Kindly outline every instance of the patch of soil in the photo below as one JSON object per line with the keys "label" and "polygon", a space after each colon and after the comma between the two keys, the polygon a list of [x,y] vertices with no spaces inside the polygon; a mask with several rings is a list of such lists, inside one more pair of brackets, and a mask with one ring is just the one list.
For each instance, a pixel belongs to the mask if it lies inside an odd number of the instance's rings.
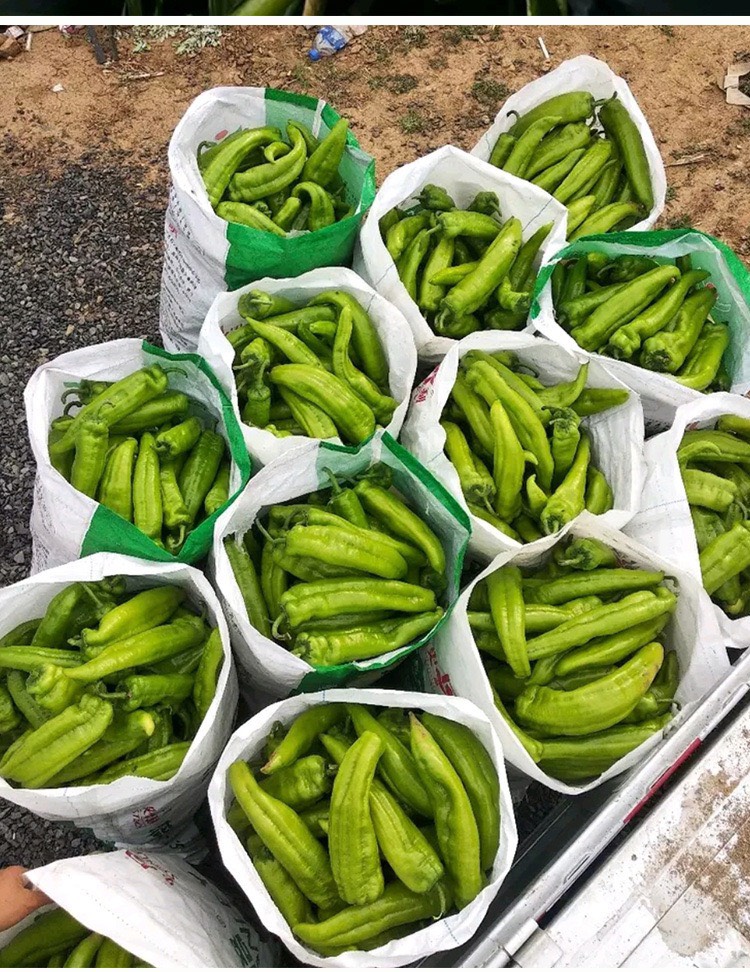
{"label": "patch of soil", "polygon": [[[151,177],[166,190],[166,148],[172,129],[191,100],[204,89],[218,85],[269,85],[321,96],[349,118],[362,146],[376,157],[379,182],[395,168],[448,142],[470,150],[508,95],[567,58],[586,52],[601,58],[629,82],[652,127],[668,167],[670,190],[661,226],[693,225],[720,237],[746,259],[750,258],[750,112],[727,104],[715,80],[737,51],[750,48],[750,27],[630,26],[566,26],[499,26],[373,27],[337,55],[313,65],[305,56],[315,30],[298,25],[224,27],[220,46],[189,55],[176,55],[175,41],[149,42],[150,49],[135,55],[130,30],[120,32],[120,61],[100,69],[83,36],[64,38],[55,29],[35,36],[31,51],[0,65],[0,124],[24,146],[23,165],[50,167],[90,150],[103,155],[123,149],[133,161],[146,162]],[[552,58],[545,61],[537,37],[542,36]],[[65,91],[51,91],[58,82]]]}

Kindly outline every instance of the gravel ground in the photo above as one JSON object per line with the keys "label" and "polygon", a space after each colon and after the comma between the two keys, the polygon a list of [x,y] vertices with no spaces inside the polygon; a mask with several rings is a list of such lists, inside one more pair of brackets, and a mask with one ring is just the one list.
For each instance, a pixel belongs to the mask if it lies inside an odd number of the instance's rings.
{"label": "gravel ground", "polygon": [[[35,464],[28,445],[23,399],[25,385],[36,366],[69,350],[122,337],[158,339],[158,310],[165,189],[144,180],[145,169],[127,158],[108,155],[105,164],[95,153],[63,168],[49,171],[35,159],[33,172],[27,170],[28,159],[19,145],[8,139],[2,145],[4,159],[0,181],[0,221],[3,225],[0,252],[0,302],[4,316],[4,331],[0,349],[0,409],[7,418],[0,425],[0,517],[5,526],[0,537],[0,585],[10,584],[27,576],[32,558],[29,525]],[[87,833],[65,825],[49,823],[13,805],[0,800],[0,867],[19,862],[29,867],[97,850],[103,846]],[[161,146],[155,156],[163,160],[166,154]]]}

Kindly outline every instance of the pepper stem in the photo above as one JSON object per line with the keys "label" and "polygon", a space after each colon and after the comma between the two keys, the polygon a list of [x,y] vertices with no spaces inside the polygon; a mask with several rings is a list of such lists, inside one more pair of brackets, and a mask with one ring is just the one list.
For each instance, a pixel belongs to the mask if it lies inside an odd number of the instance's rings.
{"label": "pepper stem", "polygon": [[323,471],[329,479],[331,483],[331,487],[333,496],[337,496],[341,494],[342,490],[340,485],[333,472],[329,467],[324,467]]}
{"label": "pepper stem", "polygon": [[268,531],[262,523],[258,520],[256,520],[254,525],[255,525],[262,536],[266,541],[272,544],[276,544],[280,538],[276,538],[272,537]]}
{"label": "pepper stem", "polygon": [[66,403],[68,398],[74,395],[80,395],[80,390],[81,386],[80,382],[72,385],[65,390],[60,397],[61,403]]}

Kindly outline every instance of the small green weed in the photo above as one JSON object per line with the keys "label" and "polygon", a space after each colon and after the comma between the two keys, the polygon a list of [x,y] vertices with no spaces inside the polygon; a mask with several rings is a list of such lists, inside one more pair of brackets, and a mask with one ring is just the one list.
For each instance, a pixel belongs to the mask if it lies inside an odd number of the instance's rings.
{"label": "small green weed", "polygon": [[396,95],[405,94],[417,87],[418,81],[415,76],[406,74],[400,74],[391,76],[383,75],[378,75],[371,77],[368,81],[369,86],[374,89],[384,88],[392,93]]}
{"label": "small green weed", "polygon": [[681,212],[665,220],[665,227],[668,229],[678,229],[693,228],[693,219],[690,213],[686,212]]}
{"label": "small green weed", "polygon": [[409,25],[403,28],[402,35],[403,44],[407,47],[413,47],[422,48],[428,45],[428,38],[426,32],[422,27],[415,25]]}
{"label": "small green weed", "polygon": [[473,83],[470,92],[471,96],[480,103],[489,107],[494,107],[507,98],[510,92],[508,87],[503,82],[499,82],[489,78],[478,77]]}
{"label": "small green weed", "polygon": [[405,134],[415,134],[422,133],[427,128],[427,120],[422,113],[415,109],[409,109],[407,112],[399,117],[398,122],[401,129]]}

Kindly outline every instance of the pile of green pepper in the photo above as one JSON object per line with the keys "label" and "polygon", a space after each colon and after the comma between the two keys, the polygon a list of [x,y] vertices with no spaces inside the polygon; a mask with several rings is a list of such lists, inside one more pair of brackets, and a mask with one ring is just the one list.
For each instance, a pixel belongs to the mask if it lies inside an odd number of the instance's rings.
{"label": "pile of green pepper", "polygon": [[214,697],[224,651],[219,633],[186,603],[184,589],[163,585],[129,594],[121,577],[110,577],[98,582],[76,582],[53,596],[43,617],[24,622],[0,639],[0,777],[22,788],[81,786],[108,783],[127,775],[167,781],[177,772]]}
{"label": "pile of green pepper", "polygon": [[607,511],[613,507],[613,494],[603,474],[591,461],[591,439],[581,425],[582,418],[624,404],[629,394],[623,389],[586,389],[588,363],[581,366],[575,380],[546,387],[510,350],[491,353],[473,349],[462,356],[459,371],[440,423],[445,433],[445,452],[458,474],[463,494],[472,513],[518,542],[531,542],[559,530],[585,509],[596,515]]}
{"label": "pile of green pepper", "polygon": [[273,505],[243,538],[226,537],[224,547],[252,626],[266,638],[273,638],[314,667],[328,667],[379,656],[426,638],[445,614],[438,601],[446,589],[446,557],[441,541],[425,521],[392,489],[389,467],[380,464],[372,467],[349,487],[342,487],[331,475],[332,487],[309,495],[301,501]]}
{"label": "pile of green pepper", "polygon": [[339,437],[347,443],[358,444],[373,435],[376,426],[387,426],[397,405],[388,387],[388,364],[380,338],[368,314],[355,297],[343,290],[323,291],[301,306],[281,295],[251,289],[240,298],[237,310],[246,322],[225,335],[236,353],[233,367],[243,422],[282,436],[301,435],[322,439]]}
{"label": "pile of green pepper", "polygon": [[[230,464],[223,436],[209,428],[196,413],[200,405],[181,392],[169,390],[168,370],[155,363],[114,382],[82,380],[63,392],[64,414],[52,421],[47,445],[51,464],[72,486],[132,523],[149,538],[172,554],[180,552],[188,533],[205,518],[219,510],[229,500]],[[74,408],[79,408],[74,416],[67,414]]]}
{"label": "pile of green pepper", "polygon": [[554,778],[572,783],[598,776],[668,723],[679,680],[677,653],[665,650],[660,640],[678,599],[664,584],[663,572],[619,567],[615,552],[602,542],[589,538],[576,538],[559,546],[540,570],[527,571],[505,564],[473,588],[468,605],[468,623],[482,656],[498,710],[539,768]]}
{"label": "pile of green pepper", "polygon": [[106,936],[92,932],[62,908],[55,908],[40,915],[28,926],[19,932],[0,952],[0,968],[41,967],[128,968],[152,968],[150,964],[144,962]]}
{"label": "pile of green pepper", "polygon": [[654,201],[649,165],[642,139],[635,123],[622,103],[615,97],[598,103],[588,91],[573,91],[551,98],[519,117],[510,129],[498,137],[489,159],[490,163],[548,192],[568,208],[568,236],[570,240],[629,227],[653,209]]}
{"label": "pile of green pepper", "polygon": [[543,226],[523,242],[521,221],[512,216],[503,223],[499,218],[499,199],[493,191],[480,191],[466,210],[459,209],[445,189],[428,183],[421,191],[416,205],[405,211],[396,206],[381,218],[379,228],[389,254],[395,263],[402,283],[436,334],[457,339],[481,329],[518,330],[525,326],[537,272],[534,265],[539,249],[553,227],[552,222]]}
{"label": "pile of green pepper", "polygon": [[750,521],[747,515],[750,504],[750,420],[734,415],[722,415],[714,428],[686,431],[676,454],[691,512],[700,559],[703,586],[714,601],[732,618],[750,613]]}
{"label": "pile of green pepper", "polygon": [[674,264],[662,263],[642,255],[622,255],[614,259],[600,252],[591,252],[575,260],[558,262],[552,274],[551,285],[556,319],[583,349],[635,364],[652,371],[667,374],[685,387],[699,391],[727,390],[732,384],[723,359],[730,342],[728,325],[713,320],[710,315],[718,296],[706,271],[693,269],[690,256],[678,257]]}
{"label": "pile of green pepper", "polygon": [[318,140],[304,123],[292,120],[286,124],[286,142],[280,130],[271,126],[250,129],[242,128],[217,143],[203,142],[198,146],[197,163],[211,205],[218,216],[227,221],[284,237],[291,231],[316,231],[354,214],[354,208],[348,200],[346,186],[338,170],[346,149],[348,125],[346,120],[340,119],[323,140]]}
{"label": "pile of green pepper", "polygon": [[470,903],[482,889],[497,854],[500,833],[499,780],[489,754],[467,726],[426,712],[419,715],[392,707],[379,711],[365,705],[329,703],[309,708],[287,728],[278,723],[267,740],[264,763],[256,770],[240,759],[229,768],[229,783],[235,798],[226,818],[243,842],[264,885],[298,940],[322,956],[376,948]]}

